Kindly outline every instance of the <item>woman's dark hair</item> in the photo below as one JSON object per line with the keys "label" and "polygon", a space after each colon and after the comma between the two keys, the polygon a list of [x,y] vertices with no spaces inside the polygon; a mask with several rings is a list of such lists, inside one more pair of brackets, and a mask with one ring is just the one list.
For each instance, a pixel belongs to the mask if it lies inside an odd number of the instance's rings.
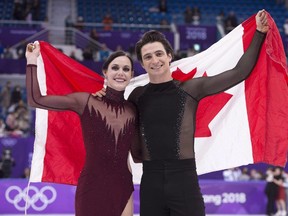
{"label": "woman's dark hair", "polygon": [[158,31],[154,30],[151,30],[143,34],[142,38],[137,42],[135,46],[135,50],[137,57],[138,61],[143,62],[142,59],[141,50],[143,46],[149,43],[158,42],[162,43],[167,54],[171,54],[173,60],[174,54],[174,52],[172,47],[168,40],[166,39],[165,35]]}
{"label": "woman's dark hair", "polygon": [[121,56],[125,56],[130,60],[131,64],[131,69],[133,73],[134,69],[134,66],[133,61],[129,54],[123,51],[118,51],[114,52],[110,55],[109,56],[103,64],[102,66],[102,70],[103,72],[107,70],[110,63],[116,58]]}

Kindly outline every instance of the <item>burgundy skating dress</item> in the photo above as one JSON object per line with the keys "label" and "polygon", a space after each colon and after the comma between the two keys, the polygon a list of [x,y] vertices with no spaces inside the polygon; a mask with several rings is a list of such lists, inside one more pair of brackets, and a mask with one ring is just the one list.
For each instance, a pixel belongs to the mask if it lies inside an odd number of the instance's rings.
{"label": "burgundy skating dress", "polygon": [[84,141],[87,153],[85,166],[81,173],[78,184],[76,195],[76,215],[87,216],[120,216],[124,209],[133,190],[132,176],[127,166],[128,151],[130,150],[130,144],[135,133],[135,111],[129,102],[124,100],[123,92],[117,92],[111,88],[107,88],[107,93],[102,102],[90,96],[81,119]]}
{"label": "burgundy skating dress", "polygon": [[86,154],[86,160],[77,185],[75,206],[76,216],[120,216],[124,209],[134,189],[132,179],[132,175],[128,168],[127,160],[129,151],[133,154],[133,148],[138,140],[137,129],[137,119],[136,110],[133,104],[124,99],[124,91],[117,91],[108,87],[106,92],[106,96],[102,98],[94,97],[87,93],[74,93],[70,96],[78,101],[77,105],[64,102],[63,97],[41,97],[36,75],[37,65],[27,65],[26,72],[27,98],[35,103],[38,108],[57,110],[72,110],[78,113],[80,117]]}
{"label": "burgundy skating dress", "polygon": [[107,88],[107,93],[102,102],[94,98],[90,97],[81,119],[84,141],[87,154],[84,168],[79,179],[76,196],[76,210],[77,216],[102,215],[120,216],[124,209],[133,190],[132,176],[127,166],[127,159],[130,146],[134,134],[135,124],[135,111],[128,102],[124,100],[123,92],[117,92],[111,88]]}

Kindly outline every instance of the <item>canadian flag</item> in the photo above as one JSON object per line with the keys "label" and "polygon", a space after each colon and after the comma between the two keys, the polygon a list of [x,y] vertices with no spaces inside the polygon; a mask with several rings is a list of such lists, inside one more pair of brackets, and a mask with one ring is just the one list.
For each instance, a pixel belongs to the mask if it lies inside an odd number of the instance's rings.
{"label": "canadian flag", "polygon": [[[285,53],[280,35],[273,18],[268,14],[270,30],[268,32],[257,63],[251,75],[244,81],[224,92],[204,98],[200,102],[198,107],[195,137],[195,148],[198,175],[239,166],[262,162],[272,165],[284,167],[287,161],[288,141],[288,106],[287,69]],[[43,181],[70,184],[77,184],[77,180],[84,162],[85,153],[80,126],[79,117],[71,112],[56,112],[36,109],[36,132],[30,182],[37,182]],[[212,76],[234,67],[250,43],[256,29],[255,14],[242,23],[226,36],[206,50],[194,56],[175,61],[171,65],[173,79],[185,80],[201,76]],[[41,55],[38,61],[38,73],[42,94],[65,94],[75,91],[82,91],[95,92],[103,87],[103,78],[61,53],[45,42],[40,42],[41,48]],[[149,81],[147,73],[134,78],[126,89],[124,97],[128,97],[135,87],[147,84]],[[134,182],[139,183],[142,171],[140,164],[133,167]]]}

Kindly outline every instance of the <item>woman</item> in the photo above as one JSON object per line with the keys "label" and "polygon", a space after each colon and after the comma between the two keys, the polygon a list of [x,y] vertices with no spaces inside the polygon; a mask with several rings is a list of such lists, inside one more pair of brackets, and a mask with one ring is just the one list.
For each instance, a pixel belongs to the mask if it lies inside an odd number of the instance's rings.
{"label": "woman", "polygon": [[107,93],[105,97],[101,98],[97,97],[85,92],[72,93],[67,95],[56,96],[42,96],[40,92],[39,85],[37,79],[37,58],[40,53],[40,44],[28,44],[26,50],[27,65],[26,70],[27,100],[30,106],[44,109],[60,111],[68,110],[76,112],[80,118],[86,154],[85,164],[78,181],[75,205],[76,216],[93,216],[97,215],[114,216],[133,216],[133,189],[132,175],[129,169],[128,154],[130,149],[137,139],[137,126],[136,109],[132,104],[124,99],[124,91],[133,75],[133,64],[132,60],[125,52],[121,51],[111,54],[103,65],[102,70],[106,80],[107,88]]}

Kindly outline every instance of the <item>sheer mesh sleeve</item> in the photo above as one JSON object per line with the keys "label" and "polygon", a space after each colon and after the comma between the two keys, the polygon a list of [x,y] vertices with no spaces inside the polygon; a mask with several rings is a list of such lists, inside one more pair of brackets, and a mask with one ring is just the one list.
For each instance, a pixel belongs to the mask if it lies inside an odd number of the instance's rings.
{"label": "sheer mesh sleeve", "polygon": [[82,114],[88,99],[89,95],[89,93],[74,93],[66,95],[60,96],[52,95],[46,96],[42,96],[40,90],[37,77],[37,66],[35,65],[27,65],[26,68],[26,84],[27,96],[28,104],[33,107],[51,110],[60,111],[69,110],[77,112],[78,114]]}
{"label": "sheer mesh sleeve", "polygon": [[198,100],[206,96],[218,93],[230,88],[234,86],[244,80],[249,76],[257,62],[258,57],[263,43],[265,38],[266,34],[256,31],[254,35],[250,45],[247,50],[242,56],[234,68],[226,71],[214,76],[209,77],[205,77],[195,78],[188,81],[184,85],[185,90],[194,98]]}
{"label": "sheer mesh sleeve", "polygon": [[140,125],[139,127],[139,122],[140,121],[136,120],[135,127],[135,134],[131,143],[131,150],[130,150],[132,158],[135,163],[141,163],[142,161],[142,151],[140,143],[141,143],[141,139],[139,131]]}
{"label": "sheer mesh sleeve", "polygon": [[135,141],[132,143],[131,148],[131,154],[134,162],[137,163],[142,162],[143,160],[143,151],[142,151],[144,144],[141,139],[140,125],[139,112],[137,104],[139,95],[141,95],[143,92],[143,87],[136,87],[131,93],[128,98],[128,101],[132,102],[135,106],[137,110],[137,114],[136,125],[137,129],[136,130]]}

